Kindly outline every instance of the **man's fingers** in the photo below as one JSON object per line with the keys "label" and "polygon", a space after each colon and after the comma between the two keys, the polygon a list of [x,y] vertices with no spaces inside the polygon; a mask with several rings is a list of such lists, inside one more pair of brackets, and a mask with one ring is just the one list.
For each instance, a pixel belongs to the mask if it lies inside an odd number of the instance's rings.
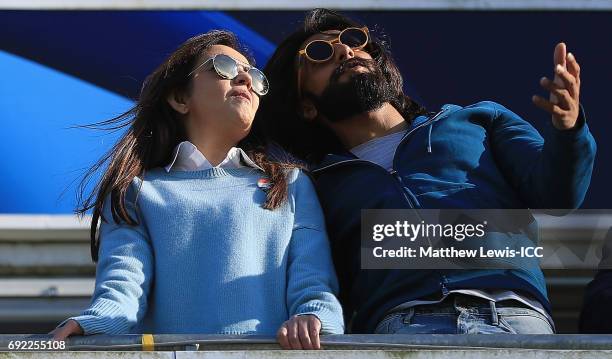
{"label": "man's fingers", "polygon": [[553,61],[554,59],[554,66],[560,65],[564,67],[565,69],[566,65],[566,47],[565,43],[561,42],[562,43],[558,43],[555,47]]}
{"label": "man's fingers", "polygon": [[552,114],[560,117],[564,115],[565,113],[566,112],[557,105],[550,102],[539,96],[535,95],[531,98],[535,105],[548,112]]}
{"label": "man's fingers", "polygon": [[298,328],[299,334],[299,338],[302,348],[303,349],[308,350],[313,349],[309,331],[308,326],[308,321],[304,318],[300,320],[299,319]]}
{"label": "man's fingers", "polygon": [[556,95],[551,97],[552,101],[551,102],[561,106],[562,109],[568,110],[572,107],[571,103],[573,100],[568,90],[555,84],[554,82],[550,80],[543,76],[540,81],[540,85],[547,90],[551,92],[551,94]]}
{"label": "man's fingers", "polygon": [[277,340],[282,348],[285,349],[291,349],[291,346],[288,339],[288,330],[284,323],[279,329],[277,333]]}
{"label": "man's fingers", "polygon": [[318,318],[313,318],[313,320],[309,321],[309,325],[308,327],[313,348],[315,349],[319,349],[321,348],[320,341],[320,337],[321,323]]}
{"label": "man's fingers", "polygon": [[575,57],[572,53],[568,53],[567,60],[567,68],[570,73],[575,77],[576,90],[575,98],[578,102],[579,99],[580,87],[581,86],[580,79],[580,66],[577,61]]}
{"label": "man's fingers", "polygon": [[558,65],[555,69],[555,74],[559,76],[563,82],[565,88],[569,91],[572,98],[576,98],[578,94],[578,90],[577,85],[576,78],[563,67]]}
{"label": "man's fingers", "polygon": [[578,82],[580,78],[580,67],[575,57],[572,53],[568,53],[567,58],[567,68],[570,73],[575,77]]}

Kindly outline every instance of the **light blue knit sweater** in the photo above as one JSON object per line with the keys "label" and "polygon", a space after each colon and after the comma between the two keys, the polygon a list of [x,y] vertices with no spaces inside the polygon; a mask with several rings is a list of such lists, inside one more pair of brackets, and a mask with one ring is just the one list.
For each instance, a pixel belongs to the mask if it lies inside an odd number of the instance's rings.
{"label": "light blue knit sweater", "polygon": [[[214,168],[200,171],[173,171],[166,173],[162,168],[146,172],[145,180],[134,179],[127,196],[129,213],[140,222],[140,226],[116,225],[110,213],[110,200],[105,204],[104,215],[108,222],[102,222],[100,229],[100,247],[95,289],[90,307],[74,319],[82,326],[85,334],[158,333],[258,334],[274,335],[284,321],[295,314],[315,314],[321,321],[323,334],[343,333],[344,327],[341,307],[334,294],[338,288],[325,229],[323,215],[310,179],[299,170],[290,171],[288,201],[275,211],[261,208],[267,196],[257,181],[264,177],[263,172],[252,168],[227,169]],[[135,191],[143,183],[137,199],[138,211],[134,210],[133,202]]]}

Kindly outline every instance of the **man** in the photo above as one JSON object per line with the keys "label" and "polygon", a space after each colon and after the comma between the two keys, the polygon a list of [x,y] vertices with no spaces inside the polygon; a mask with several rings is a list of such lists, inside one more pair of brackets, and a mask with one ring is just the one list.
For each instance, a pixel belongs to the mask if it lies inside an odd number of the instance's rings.
{"label": "man", "polygon": [[402,78],[385,45],[373,37],[363,25],[329,10],[317,9],[307,14],[303,27],[288,37],[276,50],[265,70],[272,86],[257,115],[273,139],[297,156],[310,163],[325,214],[341,289],[340,296],[352,333],[554,333],[543,273],[537,268],[446,270],[363,270],[360,263],[360,209],[531,208],[576,209],[583,200],[590,181],[595,153],[595,144],[579,106],[580,70],[575,58],[560,43],[555,49],[555,79],[541,79],[541,85],[551,93],[549,100],[534,96],[534,103],[552,115],[552,126],[545,139],[528,123],[501,105],[491,102],[482,102],[466,107],[447,105],[434,113],[429,113],[402,92]]}

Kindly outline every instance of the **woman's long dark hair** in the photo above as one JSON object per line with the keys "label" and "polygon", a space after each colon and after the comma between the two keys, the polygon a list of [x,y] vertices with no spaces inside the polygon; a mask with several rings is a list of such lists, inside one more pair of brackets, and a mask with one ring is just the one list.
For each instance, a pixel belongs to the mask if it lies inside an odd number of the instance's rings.
{"label": "woman's long dark hair", "polygon": [[[256,117],[260,123],[265,123],[266,131],[274,141],[280,144],[295,155],[310,162],[319,162],[325,154],[343,149],[341,143],[331,130],[316,121],[308,121],[303,118],[300,110],[297,89],[297,53],[304,41],[314,34],[328,30],[340,30],[350,27],[360,27],[364,26],[333,11],[325,9],[316,9],[309,12],[305,17],[303,27],[297,30],[281,43],[267,64],[264,70],[272,86],[267,96],[263,98]],[[403,80],[398,68],[392,58],[387,42],[378,39],[370,33],[371,39],[366,48],[368,52],[378,64],[387,80],[391,84],[397,95],[391,103],[402,115],[409,123],[417,116],[426,113],[425,109],[403,93]]]}
{"label": "woman's long dark hair", "polygon": [[[146,170],[163,166],[169,162],[172,151],[178,143],[187,139],[185,127],[179,115],[168,103],[166,99],[171,93],[189,95],[192,83],[189,75],[203,51],[214,45],[225,45],[243,53],[253,63],[252,59],[231,32],[215,30],[188,39],[151,74],[144,81],[139,98],[135,106],[123,114],[105,121],[81,127],[114,131],[127,127],[127,131],[113,147],[86,174],[81,182],[76,213],[82,216],[89,210],[93,209],[90,232],[92,260],[97,263],[98,258],[99,242],[96,238],[98,221],[108,221],[102,214],[106,199],[110,197],[113,220],[117,223],[124,222],[130,225],[138,225],[138,218],[131,218],[126,208],[126,194],[134,177],[144,178]],[[286,169],[299,166],[286,158],[277,157],[272,158],[260,126],[255,121],[248,135],[238,144],[256,164],[262,168],[270,179],[272,186],[267,192],[267,198],[263,208],[272,210],[279,207],[287,198],[287,188]],[[107,164],[101,179],[85,199],[85,192],[94,175]]]}

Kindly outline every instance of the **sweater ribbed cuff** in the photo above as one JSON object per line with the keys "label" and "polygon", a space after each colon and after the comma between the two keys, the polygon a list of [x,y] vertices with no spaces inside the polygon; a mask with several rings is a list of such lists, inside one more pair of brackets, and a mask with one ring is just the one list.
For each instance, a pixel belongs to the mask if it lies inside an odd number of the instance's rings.
{"label": "sweater ribbed cuff", "polygon": [[325,303],[317,302],[310,302],[301,306],[296,314],[297,316],[306,315],[313,315],[317,317],[321,323],[321,334],[344,334],[344,321],[341,312],[333,311],[327,308]]}
{"label": "sweater ribbed cuff", "polygon": [[99,300],[91,307],[83,312],[83,314],[78,316],[68,318],[58,325],[59,328],[71,319],[77,321],[82,328],[84,333],[83,335],[104,334],[125,334],[129,332],[130,326],[125,314],[123,312],[115,303],[104,300]]}

